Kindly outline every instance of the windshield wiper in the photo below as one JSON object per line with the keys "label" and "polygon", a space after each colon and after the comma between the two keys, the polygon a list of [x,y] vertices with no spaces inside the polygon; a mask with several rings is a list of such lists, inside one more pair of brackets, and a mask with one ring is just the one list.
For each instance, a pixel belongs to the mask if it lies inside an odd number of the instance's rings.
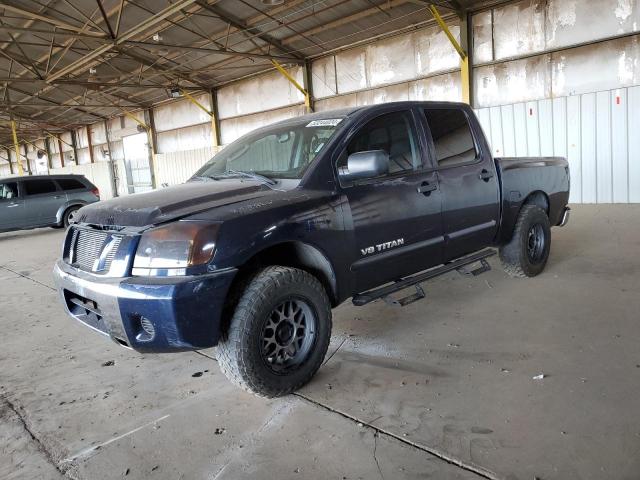
{"label": "windshield wiper", "polygon": [[218,177],[228,175],[234,175],[241,176],[246,178],[250,178],[266,183],[270,185],[275,185],[278,183],[273,179],[268,177],[254,172],[250,172],[240,171],[229,169],[225,173],[220,175],[215,175]]}

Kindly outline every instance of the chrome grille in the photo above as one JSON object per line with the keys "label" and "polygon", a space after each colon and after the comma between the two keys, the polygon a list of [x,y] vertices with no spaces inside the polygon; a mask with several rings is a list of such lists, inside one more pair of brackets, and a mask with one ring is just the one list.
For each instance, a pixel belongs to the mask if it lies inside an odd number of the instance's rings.
{"label": "chrome grille", "polygon": [[108,272],[123,236],[114,235],[104,231],[73,228],[71,240],[69,244],[69,253],[68,257],[71,264],[85,270],[96,272]]}

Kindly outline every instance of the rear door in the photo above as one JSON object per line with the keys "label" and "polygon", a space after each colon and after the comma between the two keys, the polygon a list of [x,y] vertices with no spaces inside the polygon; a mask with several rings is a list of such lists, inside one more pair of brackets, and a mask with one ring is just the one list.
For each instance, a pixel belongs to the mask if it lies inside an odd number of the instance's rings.
{"label": "rear door", "polygon": [[351,270],[354,275],[355,289],[360,292],[365,290],[416,272],[442,262],[443,244],[441,217],[441,197],[438,187],[437,174],[428,162],[424,133],[415,122],[416,112],[407,108],[372,117],[352,135],[347,146],[338,157],[337,168],[346,166],[348,155],[361,151],[384,150],[390,156],[390,169],[386,176],[359,181],[351,185],[342,185],[342,191],[347,198],[351,215],[345,215],[353,221],[349,227],[354,236]]}
{"label": "rear door", "polygon": [[447,261],[481,249],[492,244],[498,228],[499,216],[499,187],[494,163],[490,153],[483,148],[485,144],[479,141],[482,131],[476,130],[477,124],[469,118],[470,113],[460,106],[425,108],[424,112],[432,140],[432,147],[437,165],[442,197],[442,211],[445,240],[445,260]]}
{"label": "rear door", "polygon": [[18,181],[5,181],[0,183],[0,230],[7,230],[20,228],[25,226],[24,200],[19,196]]}
{"label": "rear door", "polygon": [[54,180],[41,178],[43,179],[26,179],[22,182],[24,201],[25,199],[25,211],[29,224],[34,226],[45,225],[50,225],[56,223],[56,215],[60,207],[66,203],[66,195],[63,191],[59,190]]}

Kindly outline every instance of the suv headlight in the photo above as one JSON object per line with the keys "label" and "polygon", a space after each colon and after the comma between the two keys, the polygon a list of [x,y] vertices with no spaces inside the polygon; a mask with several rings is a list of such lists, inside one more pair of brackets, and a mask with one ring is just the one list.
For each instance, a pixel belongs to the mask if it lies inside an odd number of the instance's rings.
{"label": "suv headlight", "polygon": [[134,261],[132,274],[140,276],[169,276],[186,275],[191,267],[203,266],[212,258],[215,248],[215,244],[220,224],[186,221],[179,221],[168,225],[148,230],[143,234],[138,246]]}

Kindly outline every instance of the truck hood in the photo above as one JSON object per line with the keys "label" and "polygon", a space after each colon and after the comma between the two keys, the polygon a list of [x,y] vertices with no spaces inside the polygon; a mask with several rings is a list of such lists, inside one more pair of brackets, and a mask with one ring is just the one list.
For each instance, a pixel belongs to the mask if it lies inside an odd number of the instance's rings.
{"label": "truck hood", "polygon": [[145,193],[136,194],[99,202],[83,207],[79,212],[77,219],[78,223],[127,227],[147,227],[167,222],[214,208],[235,203],[271,195],[277,192],[255,181],[239,180],[206,181],[202,182],[191,182]]}

